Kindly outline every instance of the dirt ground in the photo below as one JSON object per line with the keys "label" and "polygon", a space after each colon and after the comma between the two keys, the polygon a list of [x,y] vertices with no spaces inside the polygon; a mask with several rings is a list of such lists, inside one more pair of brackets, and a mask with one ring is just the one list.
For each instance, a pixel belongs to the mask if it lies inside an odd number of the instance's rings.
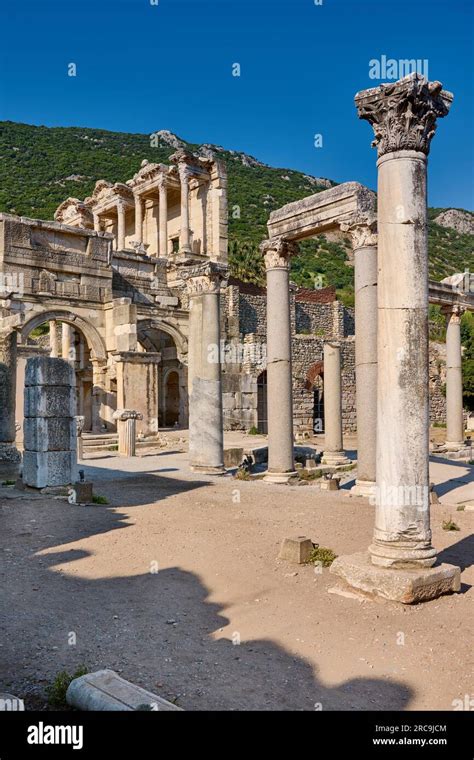
{"label": "dirt ground", "polygon": [[[473,695],[473,602],[474,512],[456,511],[456,504],[474,498],[473,467],[436,460],[431,469],[443,503],[432,507],[433,544],[440,550],[440,560],[462,565],[462,592],[422,605],[411,607],[332,594],[339,581],[325,569],[320,574],[311,566],[295,566],[276,559],[282,538],[302,534],[342,555],[367,548],[373,527],[373,508],[366,499],[350,497],[346,489],[336,493],[320,492],[318,486],[278,486],[223,477],[198,477],[188,472],[186,454],[170,451],[125,460],[110,452],[84,462],[87,478],[93,478],[95,493],[108,497],[108,506],[80,507],[52,498],[0,488],[0,581],[2,589],[0,615],[0,689],[24,698],[26,709],[45,705],[45,688],[60,670],[72,671],[83,663],[90,671],[105,667],[189,710],[289,709],[294,710],[368,710],[452,709],[453,700]],[[440,524],[451,516],[461,530],[445,532]]]}

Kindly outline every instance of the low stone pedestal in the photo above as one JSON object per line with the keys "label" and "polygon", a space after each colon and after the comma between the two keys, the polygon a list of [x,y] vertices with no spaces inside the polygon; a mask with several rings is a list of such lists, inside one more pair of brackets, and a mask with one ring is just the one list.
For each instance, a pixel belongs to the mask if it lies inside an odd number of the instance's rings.
{"label": "low stone pedestal", "polygon": [[71,503],[84,504],[92,502],[93,498],[93,486],[92,482],[81,481],[73,484],[72,488],[75,493],[75,501]]}
{"label": "low stone pedestal", "polygon": [[351,464],[351,460],[346,457],[345,453],[342,449],[340,452],[324,452],[320,463],[330,466],[342,466],[346,465]]}
{"label": "low stone pedestal", "polygon": [[321,490],[335,491],[339,490],[340,484],[340,478],[322,478],[320,486]]}
{"label": "low stone pedestal", "polygon": [[278,557],[284,560],[295,563],[302,564],[306,563],[310,558],[313,548],[313,544],[310,538],[302,536],[298,537],[283,539]]}
{"label": "low stone pedestal", "polygon": [[443,564],[433,567],[422,567],[414,569],[393,568],[385,568],[372,564],[368,553],[364,552],[337,558],[331,565],[330,572],[340,577],[353,588],[358,589],[365,593],[405,604],[411,604],[427,601],[448,593],[460,591],[460,571],[458,567],[447,564]]}
{"label": "low stone pedestal", "polygon": [[375,498],[375,482],[370,481],[356,480],[355,484],[350,491],[351,495],[356,496],[371,498]]}
{"label": "low stone pedestal", "polygon": [[238,467],[242,462],[244,458],[244,451],[243,447],[234,447],[230,448],[224,449],[224,467],[227,468]]}
{"label": "low stone pedestal", "polygon": [[119,409],[113,413],[113,419],[117,420],[118,440],[118,450],[119,456],[130,457],[136,456],[136,421],[142,419],[143,415],[138,411],[130,409]]}

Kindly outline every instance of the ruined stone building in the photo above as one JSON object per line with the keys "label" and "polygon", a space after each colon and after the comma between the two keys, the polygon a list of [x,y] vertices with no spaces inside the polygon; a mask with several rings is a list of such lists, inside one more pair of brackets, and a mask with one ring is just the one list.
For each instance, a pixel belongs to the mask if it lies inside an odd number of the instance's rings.
{"label": "ruined stone building", "polygon": [[[38,353],[67,357],[76,370],[77,414],[84,416],[84,430],[96,434],[117,429],[113,413],[118,408],[133,408],[144,416],[137,424],[141,436],[155,436],[160,427],[188,427],[188,379],[189,299],[182,276],[183,268],[206,261],[227,264],[227,203],[225,167],[219,161],[178,150],[171,158],[171,165],[144,163],[128,183],[97,182],[91,196],[83,200],[68,198],[57,209],[53,223],[4,214],[0,215],[0,259],[3,276],[3,317],[16,315],[18,323],[16,418],[18,443],[22,443],[24,366],[27,358]],[[291,293],[294,419],[296,429],[323,431],[324,410],[323,343],[328,339],[341,340],[343,426],[346,431],[356,430],[354,312],[336,299],[334,288],[311,290],[293,287]],[[221,347],[224,428],[266,431],[266,289],[230,278],[223,284],[221,304]],[[444,420],[443,361],[433,358],[431,376],[432,420]]]}

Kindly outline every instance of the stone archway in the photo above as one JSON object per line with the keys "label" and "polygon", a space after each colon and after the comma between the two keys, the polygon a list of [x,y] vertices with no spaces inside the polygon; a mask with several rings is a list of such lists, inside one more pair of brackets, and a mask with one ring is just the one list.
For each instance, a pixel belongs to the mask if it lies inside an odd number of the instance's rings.
{"label": "stone archway", "polygon": [[[59,308],[35,313],[22,327],[20,333],[21,343],[18,349],[17,392],[17,421],[21,423],[23,412],[23,389],[26,360],[37,353],[43,353],[64,358],[74,365],[76,377],[76,413],[84,417],[84,432],[99,432],[104,424],[101,418],[101,408],[104,394],[103,383],[99,381],[103,374],[101,370],[107,362],[107,353],[101,337],[94,326],[81,316],[69,310]],[[33,345],[29,339],[33,331],[45,324],[49,324],[49,336],[45,333],[47,345]],[[61,345],[59,341],[59,334],[58,325],[61,325]],[[20,428],[18,438],[20,442],[22,437]]]}
{"label": "stone archway", "polygon": [[176,325],[165,320],[155,319],[144,319],[137,322],[137,338],[142,347],[146,350],[161,353],[161,360],[158,366],[158,415],[160,427],[169,427],[177,425],[181,428],[186,428],[188,423],[187,357],[188,347],[188,341]]}

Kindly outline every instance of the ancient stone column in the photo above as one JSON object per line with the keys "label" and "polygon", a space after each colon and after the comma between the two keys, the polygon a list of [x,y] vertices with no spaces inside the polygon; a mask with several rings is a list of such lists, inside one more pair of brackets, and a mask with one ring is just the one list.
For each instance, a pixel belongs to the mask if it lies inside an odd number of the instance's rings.
{"label": "ancient stone column", "polygon": [[189,184],[190,170],[186,163],[180,163],[178,168],[181,186],[181,208],[180,231],[180,242],[179,240],[180,253],[191,253],[190,238],[189,215]]}
{"label": "ancient stone column", "polygon": [[92,432],[97,434],[103,432],[106,419],[110,420],[110,411],[107,417],[108,406],[107,408],[107,367],[105,361],[92,360],[93,379],[92,396]]}
{"label": "ancient stone column", "polygon": [[216,263],[207,262],[201,265],[183,268],[181,275],[186,284],[190,302],[189,333],[188,383],[189,395],[189,449],[191,470],[205,474],[219,474],[224,472],[223,455],[223,419],[220,341],[220,292],[221,286],[227,275],[227,267]]}
{"label": "ancient stone column", "polygon": [[447,115],[453,95],[443,91],[440,82],[431,83],[417,74],[413,74],[397,82],[364,91],[355,96],[359,117],[368,121],[374,126],[375,138],[373,144],[378,150],[378,284],[377,479],[374,537],[368,553],[338,558],[331,569],[354,586],[405,603],[429,599],[452,590],[458,590],[460,585],[460,569],[447,564],[433,568],[437,554],[431,543],[429,486],[428,337],[428,265],[426,187],[426,166],[430,143],[435,131],[436,119]]}
{"label": "ancient stone column", "polygon": [[74,331],[72,327],[67,322],[62,322],[62,345],[61,354],[63,359],[70,361],[75,361],[75,354]]}
{"label": "ancient stone column", "polygon": [[168,220],[167,199],[167,187],[165,178],[162,174],[159,179],[159,247],[158,249],[160,258],[167,258],[168,250],[168,237],[167,224]]}
{"label": "ancient stone column", "polygon": [[117,250],[125,250],[125,204],[120,201],[117,204]]}
{"label": "ancient stone column", "polygon": [[50,355],[53,359],[58,357],[58,337],[57,320],[50,320],[49,325],[50,350]]}
{"label": "ancient stone column", "polygon": [[16,372],[17,350],[17,332],[0,332],[0,481],[12,479],[16,479],[19,472],[21,457],[15,445],[16,429],[15,413],[16,409]]}
{"label": "ancient stone column", "polygon": [[351,490],[351,494],[369,497],[373,495],[376,478],[376,431],[377,409],[377,244],[376,221],[374,217],[359,217],[346,224],[341,224],[341,229],[351,234],[354,257],[355,305],[355,353],[356,387],[357,441],[357,477],[355,486]]}
{"label": "ancient stone column", "polygon": [[462,310],[457,304],[450,307],[445,307],[443,310],[446,316],[446,403],[447,418],[446,449],[456,450],[462,447],[464,442],[463,395],[462,372],[461,325]]}
{"label": "ancient stone column", "polygon": [[325,446],[321,463],[333,466],[348,464],[349,460],[345,455],[343,448],[342,409],[341,370],[341,350],[340,343],[333,341],[324,342],[324,420]]}
{"label": "ancient stone column", "polygon": [[93,212],[93,222],[94,230],[97,231],[101,231],[101,227],[100,216],[95,212]]}
{"label": "ancient stone column", "polygon": [[143,241],[143,202],[141,197],[137,192],[134,196],[135,206],[135,231],[134,236],[136,242],[141,244]]}
{"label": "ancient stone column", "polygon": [[264,255],[267,281],[267,393],[268,437],[268,470],[264,480],[273,483],[286,483],[295,474],[294,457],[291,343],[290,303],[289,273],[291,256],[297,254],[297,246],[280,238],[263,241],[259,248]]}
{"label": "ancient stone column", "polygon": [[85,417],[82,415],[76,415],[75,418],[76,427],[77,445],[77,459],[82,461],[83,457],[83,439],[82,435],[84,427],[85,421]]}
{"label": "ancient stone column", "polygon": [[117,421],[118,439],[118,451],[120,456],[132,457],[136,455],[136,421],[143,419],[143,415],[137,411],[128,409],[122,409],[114,412],[113,417]]}

